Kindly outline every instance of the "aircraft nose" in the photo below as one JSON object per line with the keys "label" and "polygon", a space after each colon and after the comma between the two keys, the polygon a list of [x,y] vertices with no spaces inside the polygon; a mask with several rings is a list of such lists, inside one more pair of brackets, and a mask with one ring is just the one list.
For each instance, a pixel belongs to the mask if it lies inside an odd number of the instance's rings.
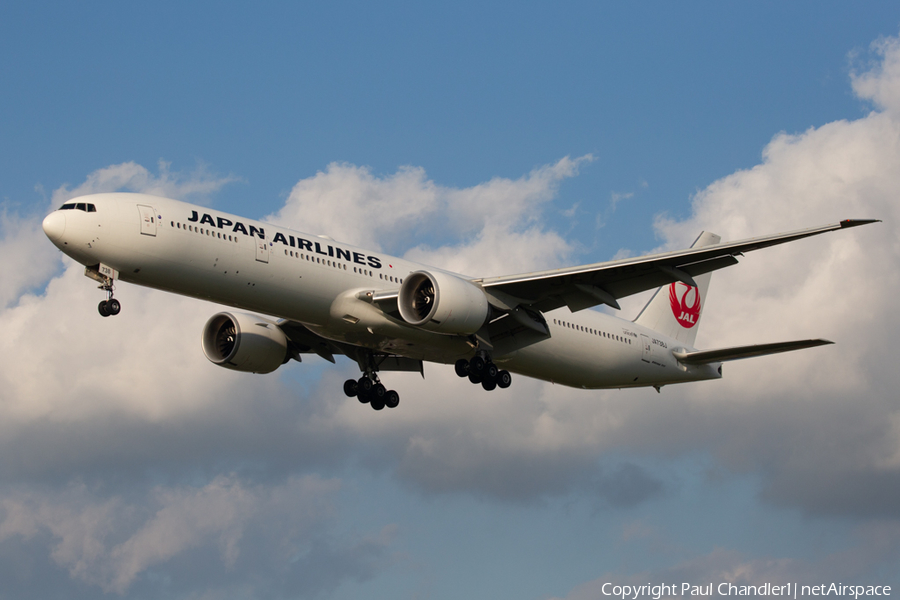
{"label": "aircraft nose", "polygon": [[60,239],[64,233],[66,225],[66,218],[64,213],[60,211],[54,211],[45,217],[42,224],[43,229],[45,233],[51,241],[56,241]]}

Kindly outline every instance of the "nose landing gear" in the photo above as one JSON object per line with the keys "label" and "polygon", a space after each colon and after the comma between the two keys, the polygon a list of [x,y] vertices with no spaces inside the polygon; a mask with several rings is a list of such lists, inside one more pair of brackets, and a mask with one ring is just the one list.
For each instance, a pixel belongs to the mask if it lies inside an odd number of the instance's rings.
{"label": "nose landing gear", "polygon": [[101,301],[98,306],[98,311],[101,316],[105,317],[118,315],[121,309],[121,303],[113,297],[114,290],[113,279],[108,277],[107,279],[99,288],[103,290],[107,293],[107,300]]}
{"label": "nose landing gear", "polygon": [[113,297],[114,291],[114,280],[118,273],[117,271],[103,264],[85,267],[85,276],[86,276],[100,283],[99,289],[105,291],[107,295],[107,299],[99,303],[98,310],[101,316],[105,317],[118,315],[121,309],[121,303]]}

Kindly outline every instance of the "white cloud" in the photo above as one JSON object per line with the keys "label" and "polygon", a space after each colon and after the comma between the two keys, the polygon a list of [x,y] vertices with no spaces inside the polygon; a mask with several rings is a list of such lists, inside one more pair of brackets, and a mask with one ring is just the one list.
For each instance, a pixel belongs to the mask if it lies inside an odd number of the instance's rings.
{"label": "white cloud", "polygon": [[[305,231],[321,234],[369,248],[380,248],[389,240],[390,250],[401,251],[413,244],[419,244],[406,257],[440,267],[478,275],[546,266],[564,257],[571,249],[557,233],[545,230],[539,218],[543,207],[554,198],[560,182],[576,175],[581,164],[594,159],[589,155],[575,159],[566,157],[553,164],[540,167],[520,179],[497,178],[469,188],[457,189],[441,186],[428,179],[422,168],[405,167],[392,175],[377,178],[368,168],[334,163],[325,171],[296,183],[283,209],[268,219]],[[461,237],[465,242],[435,247],[434,236],[455,241]]]}
{"label": "white cloud", "polygon": [[211,173],[206,165],[200,163],[192,173],[170,172],[170,164],[161,160],[158,164],[159,175],[154,175],[146,168],[133,162],[128,162],[99,169],[90,174],[83,183],[71,189],[66,184],[53,192],[52,201],[54,208],[70,198],[93,193],[117,191],[132,191],[174,198],[186,201],[199,202],[222,187],[240,179],[232,175],[221,176]]}
{"label": "white cloud", "polygon": [[0,264],[0,307],[6,307],[17,299],[25,292],[46,282],[58,267],[58,253],[52,245],[48,245],[38,220],[34,218],[28,219],[3,211],[0,215],[0,256],[6,257]]}
{"label": "white cloud", "polygon": [[882,37],[871,44],[871,51],[879,57],[874,63],[870,64],[868,69],[861,73],[854,71],[851,75],[854,91],[860,98],[873,101],[879,108],[896,116],[900,115],[900,39],[893,37]]}

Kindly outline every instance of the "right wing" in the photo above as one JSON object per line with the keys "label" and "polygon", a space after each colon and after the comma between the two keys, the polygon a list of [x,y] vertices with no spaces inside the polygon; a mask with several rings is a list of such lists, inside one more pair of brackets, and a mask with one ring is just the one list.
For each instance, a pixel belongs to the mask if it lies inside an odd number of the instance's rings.
{"label": "right wing", "polygon": [[695,287],[694,276],[720,269],[738,263],[736,255],[828,232],[871,223],[878,220],[844,220],[839,223],[791,232],[646,256],[539,272],[474,280],[481,285],[495,306],[511,312],[518,306],[538,311],[545,312],[567,305],[573,312],[600,304],[606,304],[619,309],[617,299],[679,281]]}

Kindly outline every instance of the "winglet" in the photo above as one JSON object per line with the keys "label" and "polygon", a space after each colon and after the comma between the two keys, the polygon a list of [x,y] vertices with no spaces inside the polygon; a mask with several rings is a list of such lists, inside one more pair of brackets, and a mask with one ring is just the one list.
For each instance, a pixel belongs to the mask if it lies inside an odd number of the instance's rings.
{"label": "winglet", "polygon": [[882,221],[878,219],[847,219],[840,222],[841,228],[849,228],[868,224]]}

